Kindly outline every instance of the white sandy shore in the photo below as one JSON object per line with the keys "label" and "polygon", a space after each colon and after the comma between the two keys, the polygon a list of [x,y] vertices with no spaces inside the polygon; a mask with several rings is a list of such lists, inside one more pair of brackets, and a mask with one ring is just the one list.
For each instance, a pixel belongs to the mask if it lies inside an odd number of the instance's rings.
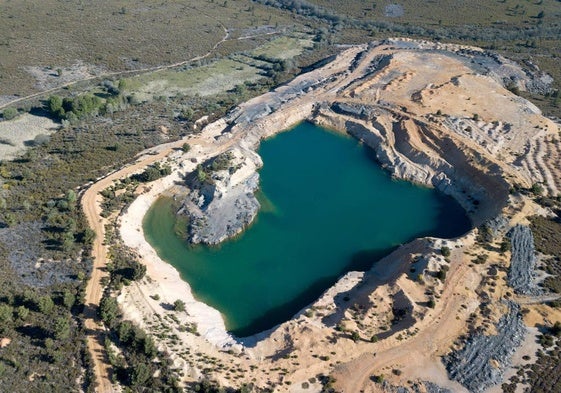
{"label": "white sandy shore", "polygon": [[[138,197],[130,206],[125,214],[120,219],[120,234],[125,244],[138,252],[147,269],[147,275],[151,280],[149,285],[139,286],[139,290],[143,292],[152,309],[158,313],[163,314],[167,311],[161,305],[172,304],[178,299],[185,302],[187,312],[189,316],[189,321],[196,324],[200,334],[211,343],[220,347],[230,346],[235,343],[232,337],[227,333],[223,319],[219,311],[195,299],[188,283],[181,278],[179,272],[171,265],[162,260],[145,238],[142,225],[143,219],[152,204],[167,189],[173,186],[181,177],[180,171],[176,170],[171,175],[152,183],[150,189]],[[161,298],[157,301],[148,297],[157,295]],[[126,295],[126,291],[122,293]]]}

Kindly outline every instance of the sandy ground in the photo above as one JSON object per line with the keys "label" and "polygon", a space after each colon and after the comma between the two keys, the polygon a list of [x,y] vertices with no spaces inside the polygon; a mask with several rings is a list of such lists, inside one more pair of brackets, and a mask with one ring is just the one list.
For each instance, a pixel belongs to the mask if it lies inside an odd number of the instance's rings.
{"label": "sandy ground", "polygon": [[[196,156],[201,160],[210,155],[203,152],[203,148],[195,142],[190,152],[182,157],[181,164],[181,171],[175,171],[173,175],[152,183],[147,191],[140,195],[129,207],[120,220],[120,235],[126,245],[136,250],[138,254],[142,256],[142,262],[146,265],[148,278],[143,285],[136,285],[136,289],[142,296],[148,306],[157,313],[164,314],[166,310],[166,306],[172,304],[177,300],[183,300],[190,316],[189,322],[196,324],[203,337],[211,343],[220,347],[232,346],[236,342],[226,331],[222,317],[218,311],[205,304],[194,299],[188,283],[182,280],[178,272],[174,267],[160,259],[156,252],[145,239],[142,224],[143,218],[154,201],[181,179],[181,174],[194,170],[197,164],[191,162],[189,158]],[[125,304],[128,295],[136,298],[123,290],[121,303]],[[159,295],[159,300],[152,299],[155,295]]]}
{"label": "sandy ground", "polygon": [[128,166],[101,179],[88,188],[81,198],[81,203],[89,226],[97,233],[92,246],[92,257],[95,261],[91,276],[86,287],[86,293],[85,302],[86,306],[85,317],[85,325],[88,332],[87,337],[88,348],[94,361],[94,370],[98,384],[97,391],[102,392],[114,392],[109,376],[109,366],[105,354],[104,343],[105,331],[97,316],[97,309],[102,296],[104,288],[100,281],[108,275],[105,269],[107,262],[107,246],[104,242],[105,225],[108,221],[101,217],[100,197],[99,193],[111,185],[114,181],[131,175],[142,170],[148,165],[162,159],[181,146],[186,141],[179,141],[174,143],[160,146],[151,150],[154,154],[148,154],[141,157],[135,164]]}
{"label": "sandy ground", "polygon": [[22,154],[26,148],[26,144],[33,143],[34,138],[38,135],[47,135],[51,134],[60,128],[60,124],[54,122],[49,118],[37,116],[25,113],[10,121],[0,121],[0,137],[3,141],[0,145],[0,159],[12,159]]}

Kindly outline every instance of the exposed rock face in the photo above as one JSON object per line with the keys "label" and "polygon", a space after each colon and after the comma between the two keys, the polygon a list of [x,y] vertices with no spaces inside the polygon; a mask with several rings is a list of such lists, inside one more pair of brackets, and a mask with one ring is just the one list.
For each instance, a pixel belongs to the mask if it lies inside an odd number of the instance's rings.
{"label": "exposed rock face", "polygon": [[514,290],[517,294],[534,295],[539,295],[541,292],[534,282],[534,277],[536,260],[533,235],[531,229],[527,226],[521,225],[517,225],[509,232],[511,244],[511,260],[508,275],[508,283]]}
{"label": "exposed rock face", "polygon": [[463,349],[452,353],[443,359],[451,379],[458,381],[471,392],[484,392],[488,387],[501,383],[503,373],[517,347],[521,345],[524,338],[525,328],[520,311],[520,307],[512,302],[508,302],[508,312],[501,318],[496,326],[497,335],[487,336],[481,334],[473,335],[469,338]]}
{"label": "exposed rock face", "polygon": [[498,206],[505,206],[508,196],[508,184],[502,177],[502,171],[490,161],[481,161],[487,168],[485,172],[470,165],[469,149],[456,143],[426,123],[409,118],[406,114],[397,113],[389,109],[372,107],[364,104],[359,105],[334,102],[330,107],[324,106],[318,109],[313,121],[321,125],[344,130],[373,149],[380,164],[394,176],[398,178],[433,187],[454,197],[467,210],[476,226],[496,215]]}
{"label": "exposed rock face", "polygon": [[[257,187],[259,160],[255,152],[260,141],[306,119],[352,135],[370,146],[383,166],[395,177],[435,187],[456,198],[466,209],[476,225],[494,218],[502,211],[511,185],[529,187],[536,182],[543,182],[548,194],[556,195],[561,186],[558,165],[559,130],[556,124],[542,116],[537,108],[504,87],[515,78],[519,87],[529,87],[534,77],[513,63],[506,63],[501,57],[476,48],[405,40],[387,40],[369,45],[349,47],[328,64],[298,77],[275,90],[242,104],[226,118],[208,125],[198,139],[200,157],[213,157],[202,165],[212,168],[217,156],[226,151],[232,155],[227,166],[215,165],[214,169],[198,176],[198,169],[188,175],[189,195],[184,205],[192,220],[191,235],[193,241],[214,244],[237,233],[250,223],[258,208],[253,193]],[[442,306],[425,313],[423,304],[432,293],[403,277],[401,284],[397,275],[412,268],[422,273],[428,265],[441,266],[437,259],[444,258],[427,239],[418,239],[399,248],[366,273],[350,271],[313,304],[323,310],[309,318],[304,314],[250,340],[244,340],[244,354],[238,360],[252,362],[246,372],[247,380],[254,376],[263,383],[259,388],[269,388],[269,372],[287,367],[286,376],[295,390],[313,374],[333,371],[347,391],[361,391],[370,376],[389,366],[434,361],[449,344],[450,334],[460,335],[464,328],[461,318],[476,310],[479,295],[496,307],[496,302],[488,293],[477,294],[478,272],[467,267],[459,255],[468,250],[474,238],[471,234],[447,243],[459,262],[442,287]],[[446,357],[445,362],[450,376],[471,391],[479,392],[499,382],[513,352],[522,340],[524,329],[519,306],[507,302],[507,311],[495,327],[496,335],[473,334],[463,348]],[[372,304],[377,290],[386,315],[411,315],[415,324],[412,335],[396,346],[400,353],[391,352],[392,342],[381,339],[380,348],[373,343],[352,343],[352,347],[340,340],[331,360],[337,369],[308,355],[335,337],[333,327],[345,317],[345,311],[356,301]],[[222,347],[231,341],[220,323],[208,328],[209,313],[193,310],[192,317],[201,328],[204,337],[193,337],[191,348],[204,348],[203,338],[210,332]],[[418,388],[410,385],[395,391],[443,392],[447,390],[417,379]],[[489,225],[494,235],[504,234],[508,223],[497,219]],[[289,351],[298,351],[299,363],[283,356]],[[438,346],[427,345],[427,333],[438,338]],[[363,350],[368,344],[375,348],[377,356]],[[398,329],[409,322],[404,319],[395,324]],[[385,270],[384,262],[400,264]],[[453,392],[455,385],[443,380]],[[387,326],[387,320],[380,320],[379,326]],[[223,378],[226,384],[237,383]]]}
{"label": "exposed rock face", "polygon": [[187,183],[191,190],[183,206],[190,219],[189,238],[191,243],[217,244],[241,232],[255,217],[260,207],[259,203],[253,194],[259,188],[259,176],[255,169],[262,165],[259,157],[250,151],[238,149],[233,149],[206,162],[202,165],[188,178]]}
{"label": "exposed rock face", "polygon": [[[239,145],[252,156],[261,140],[306,119],[320,125],[346,132],[370,146],[383,167],[395,177],[435,188],[455,198],[464,208],[476,226],[496,217],[506,203],[511,184],[527,187],[536,182],[544,182],[549,193],[556,194],[561,178],[555,175],[554,148],[550,154],[551,160],[535,152],[550,140],[554,145],[559,138],[557,125],[542,116],[538,108],[505,88],[514,84],[522,90],[537,85],[547,89],[548,78],[535,70],[525,69],[498,55],[477,48],[410,40],[391,39],[366,45],[353,47],[327,65],[299,76],[289,83],[239,106],[224,119],[223,129],[216,142],[239,138]],[[186,205],[192,219],[191,241],[214,244],[237,233],[254,218],[257,204],[248,194],[255,190],[257,178],[249,179],[249,172],[243,181],[231,182],[226,174],[215,174],[215,188],[201,187],[191,195],[191,204]]]}

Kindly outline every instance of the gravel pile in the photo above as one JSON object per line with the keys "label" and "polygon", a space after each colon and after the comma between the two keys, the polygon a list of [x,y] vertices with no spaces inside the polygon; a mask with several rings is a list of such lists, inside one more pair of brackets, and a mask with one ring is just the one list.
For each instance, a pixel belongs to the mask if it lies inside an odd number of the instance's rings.
{"label": "gravel pile", "polygon": [[508,312],[501,318],[496,326],[497,335],[487,336],[480,334],[475,334],[469,337],[463,349],[453,352],[443,359],[450,378],[460,383],[471,392],[482,392],[491,386],[501,383],[503,374],[513,354],[523,341],[526,328],[523,323],[519,305],[508,301]]}
{"label": "gravel pile", "polygon": [[507,278],[509,286],[511,286],[517,294],[534,295],[538,295],[542,292],[536,285],[534,281],[536,260],[533,234],[530,227],[518,224],[509,233],[511,244],[511,260]]}

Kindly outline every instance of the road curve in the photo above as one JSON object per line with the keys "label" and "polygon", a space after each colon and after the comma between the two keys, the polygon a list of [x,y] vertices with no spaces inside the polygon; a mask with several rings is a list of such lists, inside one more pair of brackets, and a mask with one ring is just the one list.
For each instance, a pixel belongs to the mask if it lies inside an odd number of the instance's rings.
{"label": "road curve", "polygon": [[178,141],[161,145],[149,150],[157,154],[141,156],[139,160],[101,179],[89,187],[81,197],[81,205],[89,226],[96,234],[92,247],[91,253],[93,264],[91,276],[87,284],[85,294],[85,324],[88,349],[92,357],[93,362],[92,366],[96,377],[97,386],[95,391],[99,393],[111,393],[115,391],[110,380],[110,367],[105,352],[104,343],[106,331],[102,323],[97,316],[97,312],[104,290],[102,279],[108,275],[105,269],[107,262],[107,247],[104,243],[106,219],[101,218],[100,192],[110,186],[115,180],[124,178],[155,162],[163,159],[175,149],[180,147],[190,139],[183,139]]}

